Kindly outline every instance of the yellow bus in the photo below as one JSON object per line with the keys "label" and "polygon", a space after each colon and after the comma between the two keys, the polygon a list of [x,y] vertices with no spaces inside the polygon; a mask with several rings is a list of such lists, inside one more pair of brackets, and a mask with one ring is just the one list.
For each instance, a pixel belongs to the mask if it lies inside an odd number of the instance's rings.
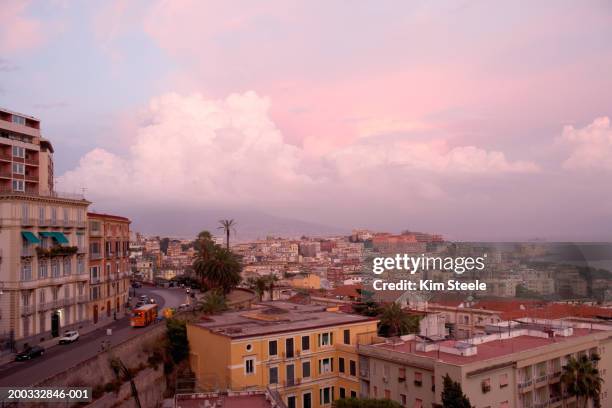
{"label": "yellow bus", "polygon": [[155,304],[148,304],[137,308],[132,311],[131,322],[131,327],[144,327],[148,325],[153,322],[157,318],[158,310],[158,306]]}

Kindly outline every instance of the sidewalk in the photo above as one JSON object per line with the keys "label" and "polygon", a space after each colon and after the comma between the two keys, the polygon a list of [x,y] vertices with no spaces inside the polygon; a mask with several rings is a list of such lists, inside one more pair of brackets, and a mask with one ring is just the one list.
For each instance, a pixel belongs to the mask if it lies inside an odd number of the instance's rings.
{"label": "sidewalk", "polygon": [[[67,330],[78,330],[81,337],[97,330],[102,330],[108,328],[114,323],[119,323],[129,318],[127,314],[126,316],[113,320],[112,318],[101,321],[95,324],[90,322],[85,326],[81,328],[78,328],[78,324],[69,326],[62,329],[60,333],[62,333]],[[39,343],[35,344],[41,346],[46,350],[53,347],[58,346],[58,338],[52,338]],[[0,366],[11,362],[15,360],[16,353],[9,353],[0,357]]]}

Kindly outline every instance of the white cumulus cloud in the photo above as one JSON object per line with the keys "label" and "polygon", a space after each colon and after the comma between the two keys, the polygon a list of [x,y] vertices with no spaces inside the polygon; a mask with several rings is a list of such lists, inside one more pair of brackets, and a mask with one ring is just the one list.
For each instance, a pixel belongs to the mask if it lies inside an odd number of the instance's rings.
{"label": "white cumulus cloud", "polygon": [[612,129],[610,125],[610,119],[607,117],[599,117],[590,124],[582,128],[575,128],[572,126],[565,126],[560,140],[567,145],[571,150],[569,156],[563,163],[563,168],[574,170],[580,169],[584,170],[589,169],[597,169],[612,170]]}

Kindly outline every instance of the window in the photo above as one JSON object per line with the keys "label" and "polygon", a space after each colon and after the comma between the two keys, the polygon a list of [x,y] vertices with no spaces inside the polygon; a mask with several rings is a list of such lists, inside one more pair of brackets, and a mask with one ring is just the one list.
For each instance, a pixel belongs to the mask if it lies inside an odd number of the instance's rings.
{"label": "window", "polygon": [[32,279],[32,265],[31,263],[27,263],[22,265],[21,272],[21,281],[31,281]]}
{"label": "window", "polygon": [[293,358],[294,356],[294,342],[293,338],[288,338],[284,341],[286,342],[285,347],[286,358]]}
{"label": "window", "polygon": [[303,403],[303,408],[312,408],[312,396],[310,392],[305,392],[307,393],[303,393],[302,399]]}
{"label": "window", "polygon": [[44,222],[45,218],[45,207],[41,206],[39,208],[39,220],[42,224]]}
{"label": "window", "polygon": [[72,267],[71,269],[72,264],[71,259],[70,257],[66,258],[65,257],[63,264],[63,275],[66,276],[71,274],[72,272]]}
{"label": "window", "polygon": [[384,398],[387,399],[391,399],[391,393],[389,389],[385,389],[384,392]]}
{"label": "window", "polygon": [[63,211],[63,218],[65,221],[69,220],[69,210],[68,208],[64,208]]}
{"label": "window", "polygon": [[23,163],[14,163],[16,162],[12,163],[12,168],[13,174],[17,174],[21,175],[25,174],[25,168]]}
{"label": "window", "polygon": [[13,191],[25,192],[25,188],[24,181],[22,180],[12,180]]}
{"label": "window", "polygon": [[415,401],[414,408],[422,408],[423,406],[423,401],[420,399],[419,398],[415,399]]}
{"label": "window", "polygon": [[271,367],[269,370],[269,383],[272,384],[278,384],[278,367]]}
{"label": "window", "polygon": [[506,373],[504,373],[499,376],[500,389],[505,387],[508,386],[508,374]]}
{"label": "window", "polygon": [[296,397],[294,396],[288,396],[287,399],[287,408],[296,408]]}
{"label": "window", "polygon": [[318,335],[318,340],[319,347],[324,346],[329,346],[333,344],[333,333],[329,332],[325,332],[327,333],[322,333]]}
{"label": "window", "polygon": [[311,365],[310,361],[306,361],[302,363],[302,374],[303,378],[307,378],[310,377],[311,373]]}
{"label": "window", "polygon": [[45,289],[43,288],[39,290],[39,304],[41,304],[41,305],[45,303]]}
{"label": "window", "polygon": [[12,149],[13,157],[24,158],[25,158],[25,151],[24,147],[17,146],[13,146]]}
{"label": "window", "polygon": [[319,390],[320,392],[320,404],[323,405],[330,404],[332,401],[332,393],[333,395],[332,387],[324,387]]}
{"label": "window", "polygon": [[45,261],[39,260],[39,262],[38,267],[39,267],[38,271],[38,275],[39,279],[42,279],[47,278],[48,274],[48,269],[47,271],[48,265],[49,264]]}
{"label": "window", "polygon": [[402,368],[399,368],[398,382],[405,382],[406,378],[406,370],[403,366]]}
{"label": "window", "polygon": [[254,361],[256,361],[252,358],[249,358],[245,359],[245,374],[253,374],[254,372]]}
{"label": "window", "polygon": [[346,392],[345,388],[341,387],[339,389],[339,398],[342,399],[346,398]]}
{"label": "window", "polygon": [[415,372],[414,375],[414,384],[419,387],[422,386],[422,373],[420,372]]}
{"label": "window", "polygon": [[51,219],[52,223],[56,223],[57,219],[57,208],[53,207],[51,207]]}
{"label": "window", "polygon": [[350,393],[350,397],[353,398],[357,398],[357,394],[356,391],[351,391]]}
{"label": "window", "polygon": [[356,361],[352,360],[350,360],[349,367],[349,372],[351,376],[356,376]]}
{"label": "window", "polygon": [[333,370],[333,358],[325,358],[319,360],[319,372],[320,374],[332,372]]}
{"label": "window", "polygon": [[246,351],[250,352],[250,350],[251,352],[253,348],[252,344],[247,344],[246,347]]}
{"label": "window", "polygon": [[407,399],[405,394],[400,394],[401,405],[404,406],[406,406]]}
{"label": "window", "polygon": [[350,329],[345,329],[343,332],[343,336],[344,344],[350,344]]}
{"label": "window", "polygon": [[17,115],[13,114],[12,113],[11,118],[12,123],[13,123],[21,125],[25,125],[26,121],[24,117]]}
{"label": "window", "polygon": [[301,343],[302,341],[302,351],[305,351],[310,350],[310,337],[308,336],[302,336]]}
{"label": "window", "polygon": [[269,356],[276,356],[278,353],[277,345],[277,341],[275,340],[271,341],[269,341]]}
{"label": "window", "polygon": [[487,393],[491,390],[490,379],[491,378],[486,378],[488,379],[484,379],[481,384],[481,388],[483,393]]}
{"label": "window", "polygon": [[339,368],[338,369],[340,373],[344,373],[345,371],[345,362],[344,358],[340,357],[339,360],[338,364]]}
{"label": "window", "polygon": [[60,273],[59,268],[59,264],[56,260],[52,260],[54,261],[51,261],[51,273],[53,278],[55,278],[59,277]]}

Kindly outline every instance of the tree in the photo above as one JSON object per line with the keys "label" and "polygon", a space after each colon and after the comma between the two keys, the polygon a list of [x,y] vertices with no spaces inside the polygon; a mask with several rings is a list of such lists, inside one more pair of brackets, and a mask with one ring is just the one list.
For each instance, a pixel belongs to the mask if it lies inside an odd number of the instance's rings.
{"label": "tree", "polygon": [[594,406],[600,406],[600,399],[601,385],[603,381],[598,370],[595,366],[600,357],[596,354],[590,358],[586,355],[582,355],[577,358],[572,357],[563,368],[563,372],[561,377],[561,381],[568,394],[572,396],[576,396],[578,403],[581,403],[586,408],[590,399],[594,400]]}
{"label": "tree", "polygon": [[400,408],[403,406],[395,401],[388,399],[359,398],[348,398],[346,399],[338,399],[333,402],[333,408]]}
{"label": "tree", "polygon": [[160,250],[163,254],[167,255],[167,250],[169,245],[170,239],[166,237],[160,240]]}
{"label": "tree", "polygon": [[444,408],[472,408],[471,404],[469,400],[462,391],[461,384],[452,380],[450,376],[447,373],[443,379],[442,404]]}
{"label": "tree", "polygon": [[266,276],[267,285],[267,289],[269,293],[270,297],[270,300],[274,300],[274,293],[275,283],[279,280],[277,276],[273,274],[271,274]]}
{"label": "tree", "polygon": [[197,252],[193,264],[193,269],[202,282],[202,286],[209,289],[220,288],[227,293],[240,282],[242,266],[240,258],[228,249],[221,247],[213,242],[211,234],[207,231],[202,231],[198,236],[194,245]]}
{"label": "tree", "polygon": [[262,301],[263,295],[267,289],[268,287],[268,279],[265,277],[260,277],[262,276],[255,278],[250,278],[247,280],[247,284],[249,288],[255,291],[259,299],[259,301]]}
{"label": "tree", "polygon": [[186,329],[186,323],[184,320],[176,319],[167,319],[166,321],[168,345],[169,345],[169,351],[172,358],[175,363],[179,363],[187,357],[189,353],[189,346]]}
{"label": "tree", "polygon": [[220,226],[217,228],[223,230],[226,236],[226,249],[230,250],[229,249],[229,245],[230,235],[231,232],[236,233],[235,227],[236,223],[233,219],[222,219],[224,220],[219,220]]}
{"label": "tree", "polygon": [[212,290],[207,293],[202,301],[198,304],[198,310],[206,314],[211,315],[217,314],[227,310],[226,301],[224,295],[220,291],[216,290]]}
{"label": "tree", "polygon": [[418,323],[419,321],[417,316],[409,316],[403,312],[400,305],[396,303],[392,303],[383,307],[380,320],[379,333],[388,337],[399,336],[413,332],[418,332]]}

